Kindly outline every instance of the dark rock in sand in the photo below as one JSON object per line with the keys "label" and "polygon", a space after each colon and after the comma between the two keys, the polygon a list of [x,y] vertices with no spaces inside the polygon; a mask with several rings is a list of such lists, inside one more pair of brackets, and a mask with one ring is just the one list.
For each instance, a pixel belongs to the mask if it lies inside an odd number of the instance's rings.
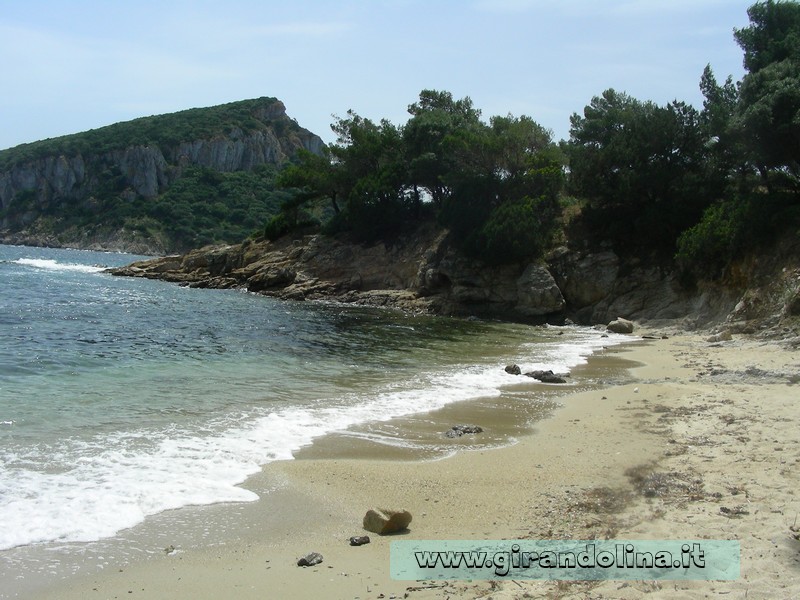
{"label": "dark rock in sand", "polygon": [[349,542],[351,546],[359,546],[369,544],[370,540],[369,536],[354,536],[349,538]]}
{"label": "dark rock in sand", "polygon": [[373,508],[368,510],[363,519],[363,527],[368,531],[382,535],[393,533],[405,530],[412,520],[412,514],[406,510],[380,509]]}
{"label": "dark rock in sand", "polygon": [[510,364],[505,367],[505,372],[514,375],[519,375],[521,374],[521,370],[519,366],[515,364]]}
{"label": "dark rock in sand", "polygon": [[304,556],[297,560],[297,566],[301,566],[303,567],[310,566],[314,566],[323,562],[323,557],[320,553],[312,552]]}
{"label": "dark rock in sand", "polygon": [[544,383],[552,383],[561,384],[566,383],[566,379],[560,375],[555,374],[552,370],[536,370],[531,372],[525,373],[525,377],[526,376],[533,378]]}
{"label": "dark rock in sand", "polygon": [[445,436],[451,438],[460,437],[465,434],[473,434],[480,433],[483,431],[482,427],[475,425],[455,425],[449,430],[445,434]]}

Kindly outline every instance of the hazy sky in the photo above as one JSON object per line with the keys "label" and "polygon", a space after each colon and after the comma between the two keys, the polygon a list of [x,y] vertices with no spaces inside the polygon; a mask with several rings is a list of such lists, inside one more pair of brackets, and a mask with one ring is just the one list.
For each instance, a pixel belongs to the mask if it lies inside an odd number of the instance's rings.
{"label": "hazy sky", "polygon": [[485,118],[494,115],[527,115],[553,131],[556,140],[569,137],[569,117],[608,87],[663,105],[676,98],[701,107],[698,85],[704,66],[710,63],[721,83],[730,74],[738,81],[742,76],[742,52],[733,39],[733,29],[748,25],[746,10],[755,0],[348,0],[229,0],[223,1],[121,0],[0,0],[0,71],[4,83],[0,95],[0,149],[139,117],[263,96],[274,96],[285,102],[288,114],[330,143],[332,114],[344,116],[348,109],[375,121],[386,118],[398,125],[407,120],[406,108],[425,89],[447,90],[458,98],[469,96]]}

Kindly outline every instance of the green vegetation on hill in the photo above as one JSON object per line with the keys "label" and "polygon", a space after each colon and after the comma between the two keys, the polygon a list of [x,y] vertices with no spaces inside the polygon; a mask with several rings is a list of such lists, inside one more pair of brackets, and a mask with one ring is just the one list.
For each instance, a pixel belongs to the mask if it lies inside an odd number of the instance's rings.
{"label": "green vegetation on hill", "polygon": [[173,146],[182,142],[208,138],[229,133],[234,127],[246,132],[262,129],[265,125],[253,116],[258,109],[268,108],[279,101],[275,98],[263,97],[256,99],[240,101],[211,107],[190,109],[168,114],[144,117],[87,131],[20,145],[0,152],[0,171],[48,156],[88,154],[100,154],[133,146],[157,145],[163,147]]}
{"label": "green vegetation on hill", "polygon": [[[40,210],[39,233],[75,240],[82,231],[101,236],[122,230],[144,234],[145,238],[159,240],[167,246],[168,251],[187,250],[214,243],[232,243],[240,241],[260,230],[290,196],[285,190],[277,189],[274,184],[276,168],[270,165],[263,165],[253,170],[225,173],[202,167],[191,167],[164,193],[154,200],[138,198],[131,201],[114,194],[108,195],[105,201],[74,202]],[[24,211],[26,201],[13,205]]]}
{"label": "green vegetation on hill", "polygon": [[[101,240],[117,238],[119,232],[135,232],[137,239],[150,239],[170,251],[186,250],[210,243],[235,243],[260,230],[291,194],[275,188],[274,181],[281,160],[306,143],[315,146],[314,136],[285,115],[284,105],[274,98],[262,98],[138,119],[81,133],[27,144],[0,152],[0,226],[11,233],[22,232],[67,244],[80,243],[81,239]],[[184,142],[199,142],[201,151],[196,159],[177,149]],[[270,135],[247,137],[256,130]]]}
{"label": "green vegetation on hill", "polygon": [[170,239],[175,247],[189,249],[213,243],[228,243],[243,240],[261,228],[264,222],[277,212],[289,195],[284,190],[276,190],[274,184],[276,169],[269,165],[263,165],[255,170],[225,173],[199,167],[191,168],[163,194],[153,201],[140,200],[132,205],[118,204],[106,216],[104,223],[139,231],[151,237]]}

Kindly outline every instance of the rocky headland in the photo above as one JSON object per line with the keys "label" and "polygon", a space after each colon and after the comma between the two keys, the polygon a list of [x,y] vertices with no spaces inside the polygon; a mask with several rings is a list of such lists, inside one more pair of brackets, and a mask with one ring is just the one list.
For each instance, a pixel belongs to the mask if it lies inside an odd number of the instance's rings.
{"label": "rocky headland", "polygon": [[[296,156],[300,150],[321,153],[324,143],[320,137],[302,127],[287,114],[285,105],[278,99],[266,97],[212,107],[137,119],[67,136],[35,142],[0,151],[0,243],[50,247],[61,247],[128,252],[154,255],[189,247],[163,234],[152,220],[170,222],[170,217],[149,214],[148,207],[177,182],[198,169],[220,174],[251,172],[265,166],[279,167]],[[222,240],[241,239],[219,236]]]}
{"label": "rocky headland", "polygon": [[796,241],[779,245],[771,258],[752,259],[738,270],[738,282],[683,284],[676,270],[620,257],[611,250],[583,251],[565,246],[554,249],[543,261],[493,267],[460,254],[447,232],[428,225],[397,241],[363,245],[319,234],[289,237],[273,242],[248,240],[241,244],[201,248],[182,255],[161,257],[110,270],[115,275],[160,279],[198,288],[240,288],[255,293],[289,300],[322,300],[376,306],[445,315],[476,316],[524,321],[562,323],[568,319],[580,324],[606,324],[618,317],[655,324],[666,320],[689,330],[703,327],[738,333],[766,332],[788,338],[797,337],[800,308],[800,268]]}

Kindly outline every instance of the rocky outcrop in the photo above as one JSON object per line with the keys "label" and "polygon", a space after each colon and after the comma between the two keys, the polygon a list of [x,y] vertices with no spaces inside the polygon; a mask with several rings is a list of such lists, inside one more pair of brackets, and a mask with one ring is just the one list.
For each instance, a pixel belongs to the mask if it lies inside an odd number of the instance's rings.
{"label": "rocky outcrop", "polygon": [[544,265],[536,264],[530,264],[517,281],[517,303],[514,309],[521,314],[528,316],[540,316],[559,312],[563,310],[566,304],[565,300],[551,273]]}
{"label": "rocky outcrop", "polygon": [[366,246],[320,235],[311,235],[295,240],[285,239],[274,242],[249,242],[239,245],[200,249],[179,257],[167,257],[137,263],[111,271],[117,275],[163,279],[195,287],[229,288],[240,287],[259,294],[294,300],[328,300],[377,306],[393,306],[414,311],[451,315],[481,315],[539,321],[562,310],[565,302],[546,266],[537,263],[521,266],[490,267],[460,254],[450,245],[447,233],[430,226],[420,229],[416,234],[391,244],[382,243]]}
{"label": "rocky outcrop", "polygon": [[565,299],[565,311],[579,324],[607,323],[622,315],[631,320],[665,321],[688,318],[698,325],[723,318],[733,309],[739,292],[719,286],[707,286],[703,288],[688,288],[681,283],[676,269],[650,265],[636,259],[623,262],[611,249],[594,252],[580,252],[563,247],[556,250],[548,257],[548,263],[555,280]]}
{"label": "rocky outcrop", "polygon": [[[42,210],[56,211],[61,207],[80,205],[84,209],[91,209],[93,196],[103,197],[113,193],[127,201],[155,198],[179,178],[186,167],[199,166],[223,172],[250,170],[262,164],[283,164],[300,149],[320,152],[324,143],[319,137],[301,127],[288,117],[283,103],[274,99],[247,102],[252,105],[251,119],[252,127],[246,131],[240,127],[232,127],[223,134],[158,143],[132,143],[126,147],[95,151],[92,147],[80,151],[68,144],[61,146],[53,142],[53,153],[26,160],[19,159],[0,172],[0,210],[6,211],[0,228],[16,232],[30,225]],[[8,155],[17,149],[3,151]]]}
{"label": "rocky outcrop", "polygon": [[[749,288],[708,284],[689,289],[682,287],[673,271],[623,261],[608,249],[594,254],[562,249],[553,252],[545,263],[536,262],[525,265],[490,266],[460,254],[450,242],[448,233],[428,224],[404,239],[366,246],[320,235],[200,249],[184,255],[149,260],[111,271],[117,275],[163,279],[195,287],[225,288],[238,287],[256,293],[290,300],[327,300],[447,315],[473,315],[524,321],[562,323],[567,319],[584,325],[609,324],[612,331],[632,332],[634,321],[667,321],[688,329],[719,323],[734,333],[757,331],[764,323],[771,327],[796,324],[800,280],[800,266],[779,268],[771,274],[758,262],[749,269],[760,276]],[[789,245],[776,266],[797,261],[796,245]],[[508,365],[506,372],[521,374],[517,365]]]}
{"label": "rocky outcrop", "polygon": [[565,301],[554,279],[544,264],[490,266],[463,255],[450,243],[446,232],[442,232],[424,252],[412,287],[422,295],[438,295],[437,304],[439,312],[450,314],[481,314],[485,315],[512,314],[519,318],[535,318],[560,312],[565,306]]}
{"label": "rocky outcrop", "polygon": [[[272,128],[246,133],[235,127],[227,135],[184,142],[169,150],[170,162],[179,166],[198,165],[224,172],[250,170],[262,164],[282,164],[300,148],[319,153],[322,148],[322,142],[320,138],[307,132],[303,134],[294,134],[283,137],[279,136]],[[285,112],[280,118],[286,118]]]}
{"label": "rocky outcrop", "polygon": [[138,231],[128,230],[123,228],[94,232],[83,230],[71,229],[57,235],[44,231],[29,230],[13,233],[0,231],[0,244],[19,245],[52,248],[73,248],[87,250],[127,253],[137,255],[153,256],[164,255],[166,246],[162,241],[151,236],[145,235]]}

